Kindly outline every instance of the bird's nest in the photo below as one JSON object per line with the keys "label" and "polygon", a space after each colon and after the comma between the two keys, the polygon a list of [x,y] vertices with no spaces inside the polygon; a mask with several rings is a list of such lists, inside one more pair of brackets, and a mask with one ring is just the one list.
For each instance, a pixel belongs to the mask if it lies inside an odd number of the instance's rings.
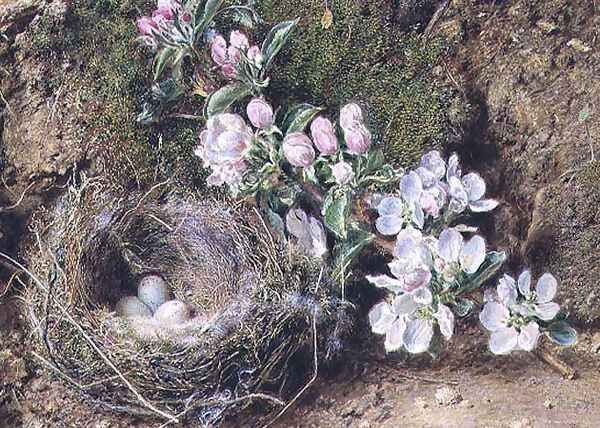
{"label": "bird's nest", "polygon": [[[262,400],[276,407],[281,406],[313,375],[319,360],[328,359],[339,350],[351,324],[351,308],[338,298],[338,287],[329,279],[326,268],[297,254],[291,246],[271,232],[256,210],[221,201],[179,195],[163,188],[121,198],[104,191],[102,182],[90,180],[73,189],[59,201],[55,212],[35,222],[35,242],[27,252],[28,272],[32,279],[25,296],[30,324],[38,340],[35,354],[44,365],[89,399],[125,413],[159,417],[169,422],[193,420],[214,423],[224,415]],[[176,297],[192,305],[196,311],[205,315],[208,321],[153,335],[141,335],[135,332],[129,320],[115,316],[114,306],[121,297],[135,294],[136,279],[148,273],[161,275],[170,285]]]}

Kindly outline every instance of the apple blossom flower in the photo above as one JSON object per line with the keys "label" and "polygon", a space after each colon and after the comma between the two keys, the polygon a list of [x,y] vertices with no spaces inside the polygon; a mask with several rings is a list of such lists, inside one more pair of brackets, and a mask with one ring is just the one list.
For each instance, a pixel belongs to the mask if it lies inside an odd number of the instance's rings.
{"label": "apple blossom flower", "polygon": [[497,207],[499,203],[493,199],[482,199],[486,191],[486,184],[479,174],[475,173],[470,173],[463,176],[462,175],[457,154],[453,154],[448,161],[448,166],[446,176],[449,188],[450,203],[449,208],[452,212],[461,213],[468,207],[472,212],[485,212],[490,211]]}
{"label": "apple blossom flower", "polygon": [[241,116],[229,113],[223,113],[209,118],[205,128],[200,134],[200,143],[193,153],[203,159],[204,166],[212,168],[212,174],[207,178],[207,183],[211,185],[221,185],[225,183],[234,187],[240,183],[247,167],[245,157],[250,148],[252,140],[252,132]]}
{"label": "apple blossom flower", "polygon": [[389,196],[382,199],[377,207],[379,216],[376,221],[376,228],[378,232],[384,235],[396,235],[406,226],[412,224],[421,229],[424,223],[423,211],[418,206],[408,204],[403,198]]}
{"label": "apple blossom flower", "polygon": [[270,128],[273,124],[274,116],[273,109],[270,104],[261,98],[253,98],[248,104],[246,110],[249,119],[253,126],[260,129],[266,129]]}
{"label": "apple blossom flower", "polygon": [[191,23],[191,14],[183,5],[179,0],[159,0],[156,8],[153,12],[150,17],[145,16],[140,18],[136,21],[137,27],[145,43],[155,49],[159,47],[159,43],[165,43],[168,45],[175,45],[179,44],[183,41],[188,43],[193,34],[193,29]]}
{"label": "apple blossom flower", "polygon": [[343,106],[340,111],[340,127],[343,129],[348,129],[353,127],[356,125],[362,125],[364,121],[363,116],[362,110],[356,103],[350,103]]}
{"label": "apple blossom flower", "polygon": [[371,276],[366,276],[367,280],[374,284],[375,286],[385,288],[395,293],[410,292],[422,287],[426,287],[429,283],[432,276],[431,271],[433,263],[431,252],[424,239],[421,232],[411,227],[404,229],[398,234],[394,250],[394,259],[388,265],[393,277],[385,275]]}
{"label": "apple blossom flower", "polygon": [[436,270],[443,274],[445,279],[449,281],[453,280],[458,273],[463,271],[469,274],[473,274],[477,271],[484,261],[486,256],[486,247],[484,239],[478,235],[473,236],[470,240],[465,243],[461,233],[454,229],[450,228],[442,231],[437,242],[437,254],[439,257],[436,261]]}
{"label": "apple blossom flower", "polygon": [[302,209],[290,209],[286,216],[286,227],[289,233],[296,237],[300,246],[306,254],[315,257],[321,257],[327,253],[327,243],[325,231],[322,223],[314,217],[307,215]]}
{"label": "apple blossom flower", "polygon": [[297,132],[286,135],[282,144],[284,155],[290,164],[299,167],[309,167],[313,162],[315,158],[315,152],[310,138],[305,134],[301,132]]}
{"label": "apple blossom flower", "polygon": [[351,182],[354,177],[354,172],[351,165],[344,161],[340,161],[331,167],[333,176],[334,176],[335,180],[338,185],[345,185]]}
{"label": "apple blossom flower", "polygon": [[229,46],[224,37],[218,34],[213,36],[211,40],[211,57],[215,63],[219,66],[224,76],[230,78],[237,76],[237,67],[240,62],[242,57],[241,52],[245,52],[248,57],[252,56],[250,60],[255,61],[260,54],[260,49],[256,46],[250,46],[247,36],[238,30],[235,30],[230,33]]}
{"label": "apple blossom flower", "polygon": [[439,303],[434,310],[432,292],[427,288],[419,288],[410,293],[406,293],[396,296],[392,305],[386,302],[382,302],[374,306],[369,313],[369,321],[373,332],[377,334],[386,334],[385,345],[386,352],[393,352],[399,350],[403,347],[409,352],[414,354],[424,352],[429,349],[434,332],[434,325],[437,323],[443,336],[447,339],[452,338],[454,327],[454,316],[452,312],[447,306]]}
{"label": "apple blossom flower", "polygon": [[338,144],[337,137],[335,133],[333,125],[329,119],[319,116],[312,121],[310,128],[312,137],[314,144],[319,151],[320,152],[325,155],[330,155],[336,153],[338,148]]}
{"label": "apple blossom flower", "polygon": [[537,280],[535,291],[531,291],[531,274],[529,270],[525,270],[518,278],[518,287],[520,294],[526,299],[518,308],[522,314],[526,314],[533,315],[544,321],[549,321],[555,318],[560,309],[559,305],[552,301],[556,293],[558,287],[558,283],[554,276],[549,273],[544,274]]}

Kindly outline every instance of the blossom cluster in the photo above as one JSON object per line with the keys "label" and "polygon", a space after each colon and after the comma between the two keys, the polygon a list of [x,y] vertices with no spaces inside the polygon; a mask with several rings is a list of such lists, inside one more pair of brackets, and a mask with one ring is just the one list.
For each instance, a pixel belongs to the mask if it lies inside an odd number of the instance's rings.
{"label": "blossom cluster", "polygon": [[176,0],[158,0],[157,7],[150,16],[139,17],[136,23],[142,39],[146,44],[154,49],[164,46],[177,46],[181,44],[187,44],[191,42],[194,32],[191,12],[186,9],[180,1]]}
{"label": "blossom cluster", "polygon": [[239,66],[243,57],[256,67],[260,68],[262,61],[262,56],[260,48],[256,45],[250,46],[248,38],[245,34],[238,30],[230,32],[229,45],[222,35],[217,34],[212,37],[211,43],[211,58],[219,67],[223,75],[228,78],[234,78],[240,73]]}

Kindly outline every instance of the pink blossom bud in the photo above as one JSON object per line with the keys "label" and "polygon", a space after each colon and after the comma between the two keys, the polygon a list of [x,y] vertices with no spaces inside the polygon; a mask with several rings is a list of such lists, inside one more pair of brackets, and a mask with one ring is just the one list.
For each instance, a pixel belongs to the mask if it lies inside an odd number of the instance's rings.
{"label": "pink blossom bud", "polygon": [[263,59],[261,50],[258,46],[254,45],[248,49],[247,54],[248,58],[257,65],[258,65],[262,62],[262,58]]}
{"label": "pink blossom bud", "polygon": [[244,50],[248,48],[249,47],[249,43],[248,39],[246,35],[239,31],[236,30],[231,32],[230,37],[230,45],[240,50]]}
{"label": "pink blossom bud", "polygon": [[342,107],[340,111],[340,124],[341,128],[346,129],[353,127],[355,125],[363,123],[363,114],[361,109],[356,103],[350,103]]}
{"label": "pink blossom bud", "polygon": [[337,163],[332,167],[332,173],[334,177],[337,184],[342,185],[348,184],[354,177],[354,173],[352,167],[348,162],[341,161]]}
{"label": "pink blossom bud", "polygon": [[153,12],[152,17],[155,22],[159,24],[162,22],[169,21],[173,20],[174,16],[174,11],[169,8],[159,8]]}
{"label": "pink blossom bud", "polygon": [[317,117],[311,124],[311,134],[315,145],[322,154],[329,155],[334,154],[338,148],[338,141],[331,121],[322,117]]}
{"label": "pink blossom bud", "polygon": [[211,56],[214,62],[220,66],[224,66],[227,62],[228,57],[227,52],[227,44],[225,40],[221,35],[217,35],[212,39],[211,48]]}
{"label": "pink blossom bud", "polygon": [[307,167],[311,165],[315,158],[315,152],[311,140],[306,134],[300,132],[296,132],[287,135],[284,139],[283,144],[283,151],[286,158],[292,166],[303,167]]}
{"label": "pink blossom bud", "polygon": [[141,34],[147,36],[151,36],[153,32],[153,31],[158,30],[158,27],[154,21],[149,17],[140,17],[136,22],[138,30]]}
{"label": "pink blossom bud", "polygon": [[221,71],[224,76],[228,78],[232,78],[236,76],[237,75],[237,71],[234,65],[227,63],[222,66],[221,67]]}
{"label": "pink blossom bud", "polygon": [[265,129],[270,128],[273,124],[273,110],[270,104],[260,98],[253,98],[247,106],[247,114],[250,121],[254,127],[261,129]]}
{"label": "pink blossom bud", "polygon": [[371,134],[363,125],[358,125],[344,130],[344,135],[348,152],[355,155],[365,154],[369,148],[371,144]]}
{"label": "pink blossom bud", "polygon": [[230,45],[227,49],[227,51],[228,59],[231,64],[238,64],[241,58],[240,50],[232,45]]}

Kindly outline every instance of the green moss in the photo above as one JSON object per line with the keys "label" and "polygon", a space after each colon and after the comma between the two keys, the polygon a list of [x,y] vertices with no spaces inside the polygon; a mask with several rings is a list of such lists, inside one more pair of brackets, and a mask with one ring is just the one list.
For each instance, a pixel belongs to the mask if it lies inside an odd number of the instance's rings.
{"label": "green moss", "polygon": [[37,31],[33,32],[31,42],[32,53],[42,59],[50,62],[60,69],[64,63],[72,64],[66,74],[61,72],[51,75],[47,82],[49,92],[53,92],[66,81],[80,93],[84,108],[81,124],[86,127],[87,135],[94,139],[94,146],[106,160],[105,164],[117,183],[146,185],[167,177],[173,177],[185,184],[203,187],[203,175],[198,160],[192,154],[199,124],[180,120],[169,120],[154,127],[142,127],[136,124],[136,117],[149,93],[151,52],[139,43],[135,22],[137,17],[152,10],[156,2],[148,0],[74,0],[65,24],[50,16],[44,16]]}
{"label": "green moss", "polygon": [[321,19],[324,12],[324,3],[320,1],[288,0],[267,0],[259,3],[258,10],[266,22],[265,29],[279,21],[300,17],[300,23],[287,48],[282,52],[272,73],[271,95],[282,104],[307,100],[326,107],[333,113],[342,105],[351,100],[359,101],[366,106],[377,140],[383,141],[390,157],[403,164],[413,162],[427,147],[440,145],[446,140],[447,119],[446,110],[453,98],[452,91],[433,80],[431,71],[445,49],[441,40],[425,40],[411,32],[402,33],[392,18],[395,13],[389,1],[357,2],[353,0],[332,1],[333,26],[328,29],[322,28]]}

